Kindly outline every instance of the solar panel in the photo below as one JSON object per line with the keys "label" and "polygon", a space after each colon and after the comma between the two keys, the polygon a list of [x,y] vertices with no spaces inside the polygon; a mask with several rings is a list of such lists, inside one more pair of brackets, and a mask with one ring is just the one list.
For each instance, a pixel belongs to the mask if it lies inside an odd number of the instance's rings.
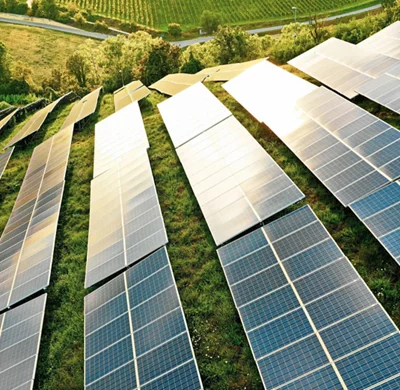
{"label": "solar panel", "polygon": [[108,170],[92,180],[91,189],[90,221],[86,279],[85,286],[89,287],[134,263],[156,250],[168,242],[151,168],[146,149],[140,148],[129,152],[122,156],[110,166]]}
{"label": "solar panel", "polygon": [[0,178],[1,178],[7,166],[12,154],[14,150],[14,147],[12,147],[5,152],[1,154],[0,155]]}
{"label": "solar panel", "polygon": [[11,140],[5,147],[5,149],[15,144],[21,140],[36,132],[40,129],[47,117],[59,103],[69,95],[68,93],[45,107],[34,114],[23,127]]}
{"label": "solar panel", "polygon": [[134,81],[114,92],[114,103],[116,111],[118,111],[121,109],[134,102],[137,102],[146,97],[152,92],[139,81]]}
{"label": "solar panel", "polygon": [[2,130],[20,109],[18,108],[14,110],[9,114],[1,120],[0,121],[0,131]]}
{"label": "solar panel", "polygon": [[231,115],[230,111],[201,83],[196,83],[178,94],[157,105],[165,123],[175,148],[180,146]]}
{"label": "solar panel", "polygon": [[108,117],[95,125],[95,145],[94,168],[94,178],[107,170],[112,162],[132,149],[142,147],[145,149],[149,148],[149,145],[141,114],[139,104],[135,102],[121,109],[114,114]]}
{"label": "solar panel", "polygon": [[373,35],[356,45],[360,48],[383,54],[400,60],[400,22],[397,21],[384,29]]}
{"label": "solar panel", "polygon": [[165,95],[173,96],[193,85],[198,82],[201,82],[205,79],[206,75],[200,74],[192,74],[179,73],[175,74],[170,74],[152,84],[149,88],[154,89]]}
{"label": "solar panel", "polygon": [[[397,177],[397,157],[394,148],[398,131],[377,118],[323,87],[317,88],[311,84],[269,63],[265,62],[254,66],[224,85],[225,89],[254,116],[271,128],[274,132],[322,182],[342,204],[346,206],[389,183],[391,178]],[[262,96],[254,92],[254,84],[258,86],[272,89],[274,93],[263,92]],[[388,129],[387,137],[374,139],[373,137]],[[390,136],[396,138],[389,140]]]}
{"label": "solar panel", "polygon": [[28,390],[32,390],[34,383],[36,367],[38,356],[46,302],[47,294],[42,295],[0,315],[0,389],[5,390],[21,389]]}
{"label": "solar panel", "polygon": [[240,123],[237,119],[231,116],[177,149],[178,155],[216,243],[219,245],[280,211],[303,198],[303,194],[284,172]]}
{"label": "solar panel", "polygon": [[400,375],[400,335],[398,329],[311,209],[305,206],[219,249],[218,254],[265,387],[269,389],[346,389],[353,390],[378,388],[383,384],[393,383]]}
{"label": "solar panel", "polygon": [[203,388],[197,366],[176,285],[166,249],[163,247],[127,271],[85,297],[85,388],[89,390],[122,390],[143,389],[194,390]]}
{"label": "solar panel", "polygon": [[[357,106],[323,87],[298,100],[297,105],[320,125],[327,129],[333,135],[354,151],[377,170],[383,174],[391,180],[394,180],[400,176],[400,131]],[[359,173],[362,171],[358,168]]]}
{"label": "solar panel", "polygon": [[351,208],[356,215],[380,242],[395,260],[400,264],[400,182],[395,182],[350,205]]}
{"label": "solar panel", "polygon": [[360,86],[357,90],[360,94],[397,113],[400,114],[400,79],[389,75],[384,75]]}
{"label": "solar panel", "polygon": [[61,130],[68,128],[78,122],[84,119],[90,115],[95,112],[97,106],[98,100],[102,87],[101,87],[91,92],[85,96],[73,106],[69,114],[62,125]]}
{"label": "solar panel", "polygon": [[57,134],[35,148],[26,174],[12,212],[0,240],[0,311],[9,307],[37,292],[47,287],[49,283],[57,226],[64,186],[64,181],[73,131],[72,125],[69,129]]}

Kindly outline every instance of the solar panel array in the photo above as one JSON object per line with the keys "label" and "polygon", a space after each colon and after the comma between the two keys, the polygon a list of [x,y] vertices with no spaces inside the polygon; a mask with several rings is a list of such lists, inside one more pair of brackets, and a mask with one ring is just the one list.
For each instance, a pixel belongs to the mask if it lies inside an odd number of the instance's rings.
{"label": "solar panel array", "polygon": [[147,137],[138,103],[134,102],[116,112],[102,121],[96,124],[95,129],[95,138],[94,177],[96,177],[108,169],[109,165],[115,160],[126,153],[130,150],[141,147],[145,149],[149,148]]}
{"label": "solar panel array", "polygon": [[21,140],[36,132],[40,129],[47,117],[53,110],[62,100],[66,98],[67,94],[56,100],[42,109],[35,113],[27,122],[23,127],[11,140],[5,147],[5,149],[15,144]]}
{"label": "solar panel array", "polygon": [[396,261],[400,264],[400,182],[394,182],[387,186],[354,203],[350,207],[357,216],[380,242]]}
{"label": "solar panel array", "polygon": [[12,154],[14,150],[14,147],[12,147],[5,152],[1,154],[0,155],[0,178],[1,178],[7,166]]}
{"label": "solar panel array", "polygon": [[102,87],[100,87],[85,96],[73,106],[69,114],[62,125],[61,130],[68,128],[72,125],[76,124],[90,115],[95,112],[97,106],[98,100]]}
{"label": "solar panel array", "polygon": [[89,236],[86,279],[85,286],[89,287],[134,263],[148,255],[168,242],[149,160],[145,148],[129,151],[113,163],[109,165],[109,169],[94,179],[91,184],[91,199]]}
{"label": "solar panel array", "polygon": [[242,321],[265,387],[269,389],[346,389],[350,390],[369,389],[393,389],[398,387],[400,376],[400,334],[395,325],[310,208],[306,206],[218,249],[218,253],[236,305]]}
{"label": "solar panel array", "polygon": [[124,273],[85,297],[85,388],[89,390],[124,390],[143,389],[194,390],[203,388],[199,374],[176,285],[165,247],[151,255]]}
{"label": "solar panel array", "polygon": [[178,94],[157,105],[166,125],[170,136],[175,147],[176,148],[182,145],[218,123],[231,116],[231,112],[201,83],[196,83]]}
{"label": "solar panel array", "polygon": [[[303,194],[284,172],[241,124],[238,120],[231,116],[177,149],[177,153],[184,168],[211,232],[217,245],[222,243],[264,220],[303,198]],[[190,102],[195,105],[196,101]]]}
{"label": "solar panel array", "polygon": [[170,74],[152,84],[149,88],[154,89],[161,93],[166,95],[173,96],[177,94],[198,82],[201,82],[205,79],[206,75],[202,74],[192,74],[178,73],[176,74]]}
{"label": "solar panel array", "polygon": [[371,100],[372,100],[382,105],[399,114],[400,114],[400,78],[394,77],[388,74],[386,74],[370,81],[357,88],[357,92]]}
{"label": "solar panel array", "polygon": [[2,119],[0,121],[0,132],[3,129],[20,109],[18,108],[12,111],[12,112]]}
{"label": "solar panel array", "polygon": [[0,388],[3,390],[32,390],[35,374],[41,336],[47,294],[44,294],[12,310],[0,315]]}
{"label": "solar panel array", "polygon": [[148,96],[151,92],[147,87],[143,85],[141,81],[137,80],[130,83],[125,86],[114,92],[114,103],[116,111],[118,111],[134,102],[137,102],[144,98]]}
{"label": "solar panel array", "polygon": [[64,181],[73,131],[72,127],[55,135],[35,148],[23,182],[12,212],[0,240],[0,311],[9,307],[47,287],[49,283],[57,225],[64,187]]}
{"label": "solar panel array", "polygon": [[[256,65],[224,85],[225,89],[249,111],[273,130],[299,158],[345,206],[363,197],[387,184],[399,175],[399,159],[396,149],[398,145],[399,131],[351,103],[323,87],[310,89],[302,85],[307,81],[302,80],[300,84],[294,82],[295,76],[271,64]],[[263,98],[254,93],[253,85],[271,85],[271,89],[275,84],[280,84],[279,93],[275,97],[275,88],[273,94],[264,93]],[[259,100],[265,106],[263,112]]]}

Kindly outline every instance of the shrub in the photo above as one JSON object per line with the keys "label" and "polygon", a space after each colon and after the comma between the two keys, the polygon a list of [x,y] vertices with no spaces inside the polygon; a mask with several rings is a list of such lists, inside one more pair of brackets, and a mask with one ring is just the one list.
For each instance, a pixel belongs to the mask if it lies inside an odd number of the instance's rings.
{"label": "shrub", "polygon": [[174,37],[178,37],[181,36],[182,32],[182,30],[180,24],[175,23],[171,23],[169,24],[168,25],[168,31],[170,35]]}
{"label": "shrub", "polygon": [[74,19],[76,23],[80,26],[82,26],[86,24],[87,22],[86,18],[83,16],[81,12],[79,12],[75,15]]}
{"label": "shrub", "polygon": [[201,26],[206,32],[211,33],[217,30],[221,23],[221,18],[220,14],[207,10],[204,10],[201,16],[200,20],[200,24]]}
{"label": "shrub", "polygon": [[98,19],[95,23],[94,28],[95,31],[100,32],[108,32],[108,25],[103,21],[98,21]]}

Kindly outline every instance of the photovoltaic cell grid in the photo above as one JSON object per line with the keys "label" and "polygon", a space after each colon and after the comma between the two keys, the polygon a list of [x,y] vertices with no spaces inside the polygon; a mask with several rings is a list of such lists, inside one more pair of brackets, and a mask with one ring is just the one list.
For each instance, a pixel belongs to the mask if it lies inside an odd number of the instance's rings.
{"label": "photovoltaic cell grid", "polygon": [[0,121],[0,132],[8,123],[20,109],[18,108],[14,110],[9,114],[1,120]]}
{"label": "photovoltaic cell grid", "polygon": [[389,26],[361,42],[357,46],[363,49],[369,50],[374,52],[383,54],[400,60],[400,22],[398,21]]}
{"label": "photovoltaic cell grid", "polygon": [[137,102],[142,99],[148,96],[152,92],[148,88],[141,83],[142,82],[138,80],[132,82],[118,90],[114,93],[114,100],[115,110],[118,111],[134,102]]}
{"label": "photovoltaic cell grid", "polygon": [[[327,129],[334,136],[354,151],[377,170],[382,173],[391,180],[394,180],[400,176],[400,131],[354,104],[339,96],[325,88],[322,87],[317,90],[298,100],[297,102],[298,106],[320,125]],[[348,168],[357,171],[352,179],[356,180],[357,176],[361,181],[365,177],[359,164]],[[365,171],[365,175],[373,175],[378,177],[369,170],[369,172]],[[320,143],[326,141],[325,137]]]}
{"label": "photovoltaic cell grid", "polygon": [[14,147],[12,147],[5,152],[1,154],[0,155],[0,178],[1,178],[7,166],[12,154],[14,150]]}
{"label": "photovoltaic cell grid", "polygon": [[192,74],[178,73],[176,74],[170,74],[166,76],[150,86],[149,89],[154,89],[165,95],[173,96],[193,85],[198,82],[201,82],[205,79],[206,75],[200,74]]}
{"label": "photovoltaic cell grid", "polygon": [[85,388],[89,390],[133,390],[139,388],[145,390],[194,390],[203,389],[182,308],[165,246],[127,271],[87,296],[85,300]]}
{"label": "photovoltaic cell grid", "polygon": [[11,140],[5,147],[5,149],[15,144],[21,140],[36,132],[40,129],[47,117],[53,110],[68,94],[58,99],[37,112],[33,115],[23,127]]}
{"label": "photovoltaic cell grid", "polygon": [[201,83],[196,83],[178,94],[157,105],[166,126],[175,148],[177,148],[228,117],[232,115],[230,111]]}
{"label": "photovoltaic cell grid", "polygon": [[[346,206],[389,183],[398,173],[395,145],[399,132],[385,123],[325,88],[307,87],[309,83],[269,63],[265,62],[254,66],[226,84],[223,87],[252,114],[272,129],[275,133],[322,182],[342,204]],[[264,92],[262,97],[254,93],[254,85],[268,86],[275,92],[270,94]],[[382,133],[383,136],[374,138]],[[296,79],[301,80],[300,84]],[[276,95],[275,90],[279,91]]]}
{"label": "photovoltaic cell grid", "polygon": [[0,388],[3,390],[32,390],[34,381],[42,329],[47,294],[44,294],[12,310],[0,315]]}
{"label": "photovoltaic cell grid", "polygon": [[240,123],[237,119],[231,116],[177,149],[178,155],[216,243],[219,245],[242,232],[264,220],[303,198],[303,194],[284,172]]}
{"label": "photovoltaic cell grid", "polygon": [[94,168],[94,178],[107,170],[112,162],[133,149],[142,147],[144,149],[149,148],[149,145],[139,106],[137,102],[121,109],[114,114],[108,117],[95,125],[95,145]]}
{"label": "photovoltaic cell grid", "polygon": [[149,160],[146,150],[142,148],[128,152],[117,161],[110,165],[108,170],[91,181],[91,195],[89,237],[85,287],[89,287],[134,263],[166,244],[168,241]]}
{"label": "photovoltaic cell grid", "polygon": [[85,96],[73,106],[69,114],[63,124],[61,130],[68,128],[76,123],[77,123],[93,113],[96,109],[98,101],[99,96],[102,89],[101,87],[90,93]]}
{"label": "photovoltaic cell grid", "polygon": [[371,100],[372,100],[393,111],[400,114],[400,78],[395,77],[388,74],[386,74],[370,81],[357,88],[357,92]]}
{"label": "photovoltaic cell grid", "polygon": [[395,182],[350,205],[350,207],[357,216],[380,242],[396,261],[400,264],[400,182]]}
{"label": "photovoltaic cell grid", "polygon": [[72,125],[69,129],[57,134],[35,148],[26,174],[12,212],[0,240],[0,311],[11,306],[48,286],[49,282],[58,220],[64,186],[64,181],[73,131]]}
{"label": "photovoltaic cell grid", "polygon": [[393,383],[398,383],[400,375],[400,334],[395,325],[310,208],[306,206],[219,249],[218,253],[229,285],[265,386],[269,389],[346,389],[350,390],[371,389],[389,389]]}

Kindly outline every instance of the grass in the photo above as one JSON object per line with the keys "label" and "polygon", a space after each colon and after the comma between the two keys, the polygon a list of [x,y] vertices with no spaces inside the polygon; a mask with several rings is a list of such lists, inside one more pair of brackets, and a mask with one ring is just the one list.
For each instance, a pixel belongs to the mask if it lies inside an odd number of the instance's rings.
{"label": "grass", "polygon": [[38,83],[51,74],[51,70],[64,68],[66,58],[74,52],[78,46],[84,42],[87,38],[41,28],[22,26],[17,26],[12,24],[0,23],[0,41],[4,43],[8,49],[8,51],[14,61],[20,60],[29,66],[33,69],[34,80]]}
{"label": "grass", "polygon": [[[151,146],[149,154],[169,239],[168,250],[193,341],[195,351],[205,388],[213,390],[240,389],[262,389],[261,382],[220,265],[212,238],[156,106],[164,98],[154,91],[141,109]],[[55,253],[36,378],[35,388],[42,390],[83,390],[83,325],[84,279],[89,217],[90,183],[93,168],[94,124],[114,112],[112,95],[104,95],[98,109],[81,130],[75,130],[66,178],[66,185],[57,235]],[[208,83],[211,90],[235,115],[302,190],[306,195],[306,199],[397,324],[400,325],[400,288],[398,267],[387,253],[350,211],[343,208],[312,174],[269,129],[257,122],[222,89],[220,84]],[[62,106],[52,113],[41,131],[24,146],[18,147],[0,183],[0,230],[4,227],[18,192],[34,146],[55,133],[67,114],[70,106]],[[361,105],[399,127],[400,122],[396,115],[360,100]],[[21,128],[21,123],[0,136],[1,146]]]}
{"label": "grass", "polygon": [[[216,1],[208,0],[200,2],[193,0],[108,0],[104,1],[92,0],[73,0],[78,6],[84,9],[90,8],[96,14],[111,18],[132,21],[144,25],[165,30],[170,22],[179,23],[186,29],[199,26],[200,16],[203,10],[210,10],[221,13],[224,23],[239,24],[249,24],[262,21],[277,21],[293,17],[292,7],[297,5],[299,18],[315,13],[326,13],[351,10],[378,4],[379,0],[312,0],[305,2],[286,0],[220,0]],[[61,0],[61,3],[67,4],[71,0]]]}

